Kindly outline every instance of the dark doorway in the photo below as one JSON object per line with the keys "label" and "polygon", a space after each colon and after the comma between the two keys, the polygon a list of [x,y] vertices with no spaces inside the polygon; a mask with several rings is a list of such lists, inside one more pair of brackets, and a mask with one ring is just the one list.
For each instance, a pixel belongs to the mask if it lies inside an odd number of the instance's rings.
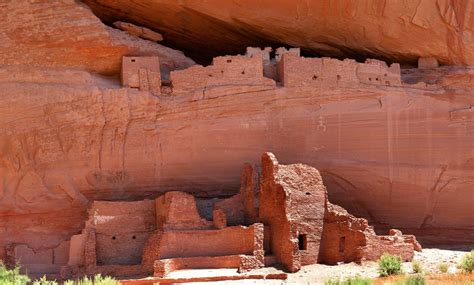
{"label": "dark doorway", "polygon": [[298,240],[299,250],[307,250],[307,235],[305,234],[299,234],[298,236]]}

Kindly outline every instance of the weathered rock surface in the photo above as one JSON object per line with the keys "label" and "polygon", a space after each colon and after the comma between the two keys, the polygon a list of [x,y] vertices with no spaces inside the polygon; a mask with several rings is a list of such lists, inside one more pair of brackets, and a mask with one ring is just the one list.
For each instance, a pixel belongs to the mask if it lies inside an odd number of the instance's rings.
{"label": "weathered rock surface", "polygon": [[0,6],[0,64],[78,68],[105,74],[119,74],[122,55],[155,55],[160,57],[164,71],[184,68],[194,64],[192,60],[186,57],[183,53],[152,42],[133,37],[127,33],[106,26],[92,13],[88,7],[75,1],[32,1],[21,0],[17,1],[1,1]]}
{"label": "weathered rock surface", "polygon": [[113,23],[113,26],[119,29],[127,32],[135,36],[145,39],[153,41],[162,41],[163,39],[162,35],[147,28],[142,27],[134,25],[129,23],[118,21]]}
{"label": "weathered rock surface", "polygon": [[[474,227],[472,217],[474,174],[474,139],[472,109],[474,102],[470,93],[471,71],[463,69],[438,69],[440,85],[435,90],[417,89],[408,84],[403,87],[311,88],[307,87],[279,88],[256,92],[226,95],[210,99],[194,100],[191,96],[157,97],[132,89],[120,88],[119,83],[85,72],[1,66],[0,82],[0,246],[12,243],[26,243],[33,249],[55,246],[81,230],[86,219],[86,207],[90,200],[135,200],[171,190],[184,190],[202,197],[231,195],[237,192],[241,165],[246,161],[254,163],[261,152],[269,149],[279,156],[282,163],[301,162],[318,167],[328,188],[330,200],[343,206],[352,213],[374,222],[434,235],[439,242],[452,243],[456,236],[445,229],[463,232],[458,242],[472,243]],[[410,78],[416,81],[424,76],[412,73]]]}
{"label": "weathered rock surface", "polygon": [[[0,200],[0,258],[6,255],[8,244],[26,244],[31,251],[53,249],[81,231],[87,218],[87,207],[93,200],[137,200],[173,190],[187,191],[203,198],[227,197],[237,192],[241,165],[245,162],[256,163],[260,153],[272,150],[284,164],[302,162],[318,168],[328,189],[329,199],[381,228],[396,227],[407,233],[416,233],[420,240],[438,244],[472,244],[474,240],[474,222],[472,216],[474,177],[474,72],[472,67],[450,67],[402,70],[403,82],[370,85],[357,80],[340,85],[338,77],[331,75],[332,85],[319,84],[327,75],[311,78],[311,64],[292,66],[303,73],[304,86],[293,76],[291,88],[256,76],[260,69],[249,70],[237,80],[215,76],[210,79],[207,71],[220,73],[219,66],[228,66],[224,57],[213,67],[199,67],[173,73],[184,75],[171,92],[158,97],[148,92],[122,88],[118,80],[95,74],[119,74],[122,55],[159,55],[163,77],[172,70],[194,65],[193,61],[176,51],[103,25],[88,8],[73,1],[3,1],[0,5]],[[250,42],[272,41],[304,46],[325,54],[369,54],[414,63],[419,55],[436,57],[442,63],[473,63],[471,35],[472,10],[470,1],[445,2],[420,1],[417,9],[409,3],[402,9],[391,2],[380,6],[374,2],[353,6],[353,2],[332,11],[332,4],[323,9],[308,7],[286,3],[263,5],[279,8],[262,15],[253,2],[244,3],[245,12],[225,1],[215,4],[198,3],[202,9],[208,8],[218,15],[195,12],[192,1],[151,6],[127,6],[131,20],[106,7],[89,3],[107,21],[119,18],[163,32],[166,41],[196,47],[196,52],[230,50],[235,53]],[[342,21],[346,12],[362,25]],[[240,77],[239,65],[224,71]],[[311,13],[335,12],[335,17],[321,17]],[[286,23],[279,14],[293,13]],[[172,29],[163,22],[175,25],[176,19],[183,22]],[[116,1],[114,5],[129,5],[131,1]],[[157,16],[152,21],[147,18],[149,12]],[[247,220],[255,218],[250,211]],[[227,223],[234,223],[230,214]],[[213,27],[217,33],[207,33]],[[377,7],[375,12],[366,7]]]}
{"label": "weathered rock surface", "polygon": [[84,0],[100,18],[110,23],[121,20],[145,26],[163,33],[165,39],[176,47],[199,58],[206,54],[208,58],[223,54],[242,53],[246,46],[276,43],[305,48],[325,56],[366,57],[383,58],[397,62],[415,64],[419,56],[434,56],[443,64],[474,64],[474,3],[469,0],[455,1],[451,0],[391,1],[381,0],[331,1],[275,0],[255,1],[250,0],[198,1],[185,1],[163,0],[159,1],[133,0],[114,1],[110,0]]}

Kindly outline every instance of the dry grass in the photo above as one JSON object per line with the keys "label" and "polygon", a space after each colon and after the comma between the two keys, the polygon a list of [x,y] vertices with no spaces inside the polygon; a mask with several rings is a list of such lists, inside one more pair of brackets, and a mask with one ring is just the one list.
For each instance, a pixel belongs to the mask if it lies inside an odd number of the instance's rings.
{"label": "dry grass", "polygon": [[[461,274],[429,274],[425,275],[426,284],[431,285],[474,285],[474,274],[463,273]],[[394,276],[380,278],[375,278],[373,284],[376,285],[388,285],[403,284],[402,282],[406,279],[407,275],[398,275]]]}

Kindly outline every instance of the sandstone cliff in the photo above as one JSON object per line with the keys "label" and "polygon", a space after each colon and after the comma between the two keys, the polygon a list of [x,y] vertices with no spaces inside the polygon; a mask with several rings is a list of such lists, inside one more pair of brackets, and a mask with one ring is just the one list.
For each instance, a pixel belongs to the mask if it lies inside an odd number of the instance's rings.
{"label": "sandstone cliff", "polygon": [[[173,74],[184,74],[172,93],[155,96],[149,92],[121,87],[118,77],[122,55],[158,55],[165,80],[168,72],[194,65],[194,61],[177,51],[106,26],[85,6],[75,1],[7,1],[0,4],[0,211],[0,259],[7,244],[25,244],[34,249],[53,247],[81,231],[87,218],[86,208],[93,200],[135,200],[156,196],[168,190],[186,191],[203,199],[228,197],[238,192],[239,168],[246,162],[254,163],[261,152],[272,151],[286,164],[300,162],[316,167],[320,170],[332,201],[382,227],[391,226],[419,234],[421,242],[473,244],[474,232],[472,214],[474,179],[474,124],[472,91],[474,76],[473,68],[449,66],[427,70],[413,69],[402,70],[402,80],[391,86],[349,83],[331,86],[284,86],[267,78],[255,78],[243,73],[244,80],[222,80],[218,75],[209,79],[207,67],[196,66]],[[163,33],[165,41],[198,53],[236,52],[249,43],[273,41],[302,46],[326,54],[342,55],[367,54],[411,63],[420,55],[434,55],[444,63],[473,64],[472,45],[469,41],[472,24],[470,1],[444,2],[420,1],[418,8],[386,5],[370,14],[366,5],[347,4],[347,9],[325,6],[325,10],[287,3],[268,4],[267,14],[250,16],[257,9],[249,2],[229,10],[225,0],[213,8],[206,2],[175,2],[154,6],[127,6],[111,8],[107,5],[142,3],[138,1],[87,1],[106,21],[119,19],[128,20]],[[317,17],[319,12],[354,15],[363,27],[343,22],[310,22],[341,19],[337,17]],[[207,9],[230,14],[207,16]],[[145,10],[157,16],[156,22],[148,19]],[[200,77],[186,76],[187,72],[197,72]],[[350,29],[361,29],[368,32],[362,35]],[[119,11],[131,11],[128,19]],[[294,15],[285,20],[284,13]],[[225,64],[227,57],[217,60]],[[442,20],[450,13],[449,21]]]}
{"label": "sandstone cliff", "polygon": [[63,1],[32,1],[21,0],[17,1],[1,1],[0,6],[0,64],[38,66],[79,68],[104,74],[119,74],[122,55],[128,54],[161,56],[164,71],[188,67],[195,63],[190,59],[185,57],[183,53],[152,42],[139,39],[124,32],[107,27],[92,13],[88,7],[73,0]]}
{"label": "sandstone cliff", "polygon": [[274,43],[300,47],[324,56],[382,58],[401,63],[415,63],[419,56],[434,56],[444,64],[474,64],[474,3],[469,0],[454,1],[448,0],[389,1],[385,0],[318,1],[296,0],[271,0],[257,1],[251,0],[197,1],[191,0],[185,1],[163,0],[158,1],[132,0],[115,1],[109,0],[85,0],[101,18],[110,23],[117,20],[123,20],[143,25],[161,32],[168,41],[181,50],[189,52],[197,57],[241,53],[248,46],[256,46]]}

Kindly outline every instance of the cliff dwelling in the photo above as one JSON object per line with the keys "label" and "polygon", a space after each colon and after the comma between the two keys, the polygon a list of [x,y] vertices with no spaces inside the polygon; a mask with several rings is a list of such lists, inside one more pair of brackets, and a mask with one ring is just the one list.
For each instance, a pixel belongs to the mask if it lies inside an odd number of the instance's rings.
{"label": "cliff dwelling", "polygon": [[94,201],[88,210],[89,217],[80,233],[53,249],[33,252],[27,245],[11,245],[7,247],[6,260],[12,263],[21,261],[30,274],[41,274],[47,270],[63,279],[85,275],[99,274],[127,277],[138,277],[150,275],[163,279],[172,271],[186,269],[236,268],[240,272],[246,272],[266,266],[281,265],[287,272],[298,272],[302,266],[318,263],[359,262],[367,260],[376,260],[384,253],[397,254],[407,261],[413,259],[414,251],[422,249],[413,235],[403,235],[397,230],[391,230],[389,235],[378,237],[365,219],[352,216],[340,207],[328,202],[326,188],[318,171],[304,164],[280,165],[273,153],[263,153],[260,167],[246,165],[242,174],[239,194],[213,204],[212,221],[201,217],[194,197],[188,193],[177,191],[167,192],[156,199],[130,202]]}
{"label": "cliff dwelling", "polygon": [[[474,110],[474,4],[469,1],[334,1],[228,1],[114,1],[110,0],[28,1],[0,1],[0,242],[0,285],[54,285],[109,280],[112,285],[207,282],[291,284],[344,284],[357,277],[373,284],[407,282],[413,277],[430,284],[471,284],[474,277],[467,265],[474,256]],[[400,268],[388,274],[386,260]]]}

